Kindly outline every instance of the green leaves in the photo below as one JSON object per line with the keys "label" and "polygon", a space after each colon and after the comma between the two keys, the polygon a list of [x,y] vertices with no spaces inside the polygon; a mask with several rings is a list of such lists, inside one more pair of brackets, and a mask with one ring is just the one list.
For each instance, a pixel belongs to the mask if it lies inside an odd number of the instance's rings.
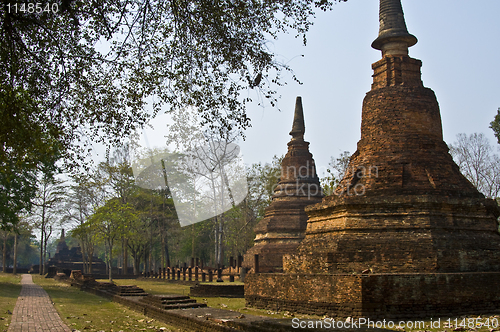
{"label": "green leaves", "polygon": [[222,135],[228,131],[241,134],[251,123],[245,107],[251,98],[240,96],[245,90],[254,89],[262,99],[274,106],[277,98],[277,87],[283,84],[280,73],[292,69],[278,61],[268,46],[268,40],[277,38],[280,33],[293,31],[304,40],[316,8],[327,10],[337,1],[294,0],[254,1],[232,0],[136,0],[50,1],[40,0],[41,7],[57,4],[58,12],[25,13],[8,11],[6,6],[0,6],[0,116],[0,167],[7,168],[7,160],[16,155],[15,165],[22,174],[39,161],[37,156],[53,163],[59,158],[64,158],[68,167],[72,167],[88,153],[85,145],[91,141],[118,144],[132,132],[143,125],[160,110],[175,110],[193,107],[200,113],[201,124]]}
{"label": "green leaves", "polygon": [[499,144],[500,144],[500,107],[497,112],[497,114],[494,119],[490,124],[490,127],[494,132]]}

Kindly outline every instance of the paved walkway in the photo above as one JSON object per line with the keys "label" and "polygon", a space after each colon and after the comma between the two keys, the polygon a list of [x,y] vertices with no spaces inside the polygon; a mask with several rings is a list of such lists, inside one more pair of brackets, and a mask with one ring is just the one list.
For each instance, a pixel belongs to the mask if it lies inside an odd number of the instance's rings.
{"label": "paved walkway", "polygon": [[72,330],[62,322],[48,295],[41,286],[34,284],[32,280],[32,276],[28,274],[24,274],[21,281],[22,289],[15,306],[12,316],[11,324],[9,326],[8,332],[69,332]]}

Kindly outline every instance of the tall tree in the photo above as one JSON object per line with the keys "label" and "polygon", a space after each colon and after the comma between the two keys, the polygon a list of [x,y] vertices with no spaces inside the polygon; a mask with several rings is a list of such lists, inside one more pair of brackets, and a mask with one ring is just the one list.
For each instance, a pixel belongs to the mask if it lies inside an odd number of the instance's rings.
{"label": "tall tree", "polygon": [[500,144],[500,106],[497,111],[497,114],[494,119],[490,124],[490,128],[493,130],[495,135],[497,139],[499,144]]}
{"label": "tall tree", "polygon": [[[188,109],[181,112],[175,112],[173,118],[175,122],[168,127],[167,143],[175,146],[175,151],[182,155],[178,164],[179,171],[187,175],[192,189],[190,195],[183,195],[183,199],[191,202],[192,209],[187,214],[184,208],[177,211],[181,225],[191,224],[213,217],[214,221],[215,244],[214,248],[216,263],[222,266],[224,259],[223,249],[224,239],[224,212],[233,208],[244,199],[247,193],[247,188],[244,165],[239,157],[240,149],[236,142],[239,136],[238,131],[232,130],[231,126],[226,127],[222,134],[219,130],[214,131],[212,127],[200,125],[199,114]],[[195,251],[195,236],[194,226],[192,226],[192,256]],[[171,190],[175,192],[176,186],[169,180]]]}
{"label": "tall tree", "polygon": [[37,194],[33,202],[35,208],[31,217],[30,218],[33,223],[34,227],[40,229],[40,261],[39,274],[45,274],[45,264],[47,252],[47,244],[57,222],[62,220],[62,204],[66,191],[62,180],[55,178],[46,172],[41,172]]}
{"label": "tall tree", "polygon": [[13,270],[13,274],[17,274],[18,258],[18,252],[19,240],[23,238],[29,238],[31,235],[32,227],[29,223],[24,220],[20,220],[20,222],[15,225],[15,227],[12,232],[13,234],[14,239],[13,244],[13,264],[12,262]]}
{"label": "tall tree", "polygon": [[64,220],[73,224],[74,228],[71,233],[78,239],[82,254],[83,270],[84,273],[92,273],[92,258],[94,254],[94,247],[96,234],[87,229],[83,226],[94,211],[101,205],[97,196],[96,196],[100,190],[97,187],[98,184],[92,181],[91,175],[86,174],[82,175],[74,175],[70,178],[73,184],[69,186],[69,192],[66,198],[64,208]]}
{"label": "tall tree", "polygon": [[21,88],[15,88],[4,85],[0,82],[0,227],[13,227],[18,220],[19,214],[30,210],[37,190],[37,178],[40,171],[50,177],[55,169],[54,165],[59,156],[59,145],[56,138],[57,132],[53,125],[41,123],[36,104],[28,93]]}
{"label": "tall tree", "polygon": [[[136,128],[141,126],[165,104],[172,110],[191,105],[199,111],[203,123],[209,126],[215,131],[230,127],[240,132],[249,126],[250,121],[245,111],[245,105],[251,99],[241,96],[242,90],[253,89],[259,91],[262,100],[269,100],[273,106],[276,99],[276,86],[283,84],[281,72],[291,70],[287,65],[278,61],[267,45],[269,39],[275,39],[283,32],[295,31],[306,43],[305,35],[311,24],[315,9],[328,10],[336,0],[280,0],[274,1],[208,0],[170,1],[129,0],[88,2],[79,0],[57,1],[42,0],[34,4],[5,2],[0,8],[0,150],[0,167],[8,169],[7,161],[14,155],[22,156],[28,150],[33,157],[52,154],[54,147],[66,156],[80,156],[85,151],[83,142],[91,140],[118,142]],[[15,209],[21,203],[29,204],[31,195],[20,195],[18,204],[10,207]],[[151,101],[151,108],[145,107],[146,101]],[[19,167],[27,167],[20,159]]]}
{"label": "tall tree", "polygon": [[6,273],[8,264],[7,263],[7,258],[9,245],[8,242],[12,235],[12,233],[6,230],[0,230],[0,238],[2,241],[2,272]]}
{"label": "tall tree", "polygon": [[106,248],[106,260],[108,269],[109,281],[112,282],[112,273],[113,251],[116,241],[123,233],[126,221],[135,218],[132,210],[129,204],[123,204],[118,198],[114,198],[107,201],[105,205],[99,208],[92,216],[89,220],[90,227],[94,228],[98,231],[98,235],[104,243]]}
{"label": "tall tree", "polygon": [[[121,204],[127,204],[130,198],[130,197],[137,188],[135,182],[129,152],[129,145],[126,143],[122,143],[113,150],[112,157],[108,157],[107,161],[99,164],[98,169],[100,176],[105,182],[107,187],[109,188],[108,193],[111,197],[116,197],[120,200]],[[121,254],[122,266],[122,273],[127,273],[128,269],[128,250],[127,242],[128,238],[123,233],[120,240],[122,250]]]}

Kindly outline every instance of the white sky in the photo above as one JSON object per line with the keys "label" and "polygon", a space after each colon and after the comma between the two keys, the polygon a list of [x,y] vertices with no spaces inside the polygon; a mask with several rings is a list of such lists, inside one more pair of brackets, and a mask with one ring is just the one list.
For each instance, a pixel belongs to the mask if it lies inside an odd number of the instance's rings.
{"label": "white sky", "polygon": [[[310,142],[310,149],[315,159],[320,178],[331,156],[337,156],[343,151],[354,153],[360,134],[362,100],[371,87],[372,64],[381,58],[381,52],[371,48],[371,42],[378,36],[378,0],[349,0],[334,6],[333,10],[325,13],[319,12],[309,33],[307,46],[303,46],[302,41],[288,34],[270,43],[270,47],[284,63],[288,62],[303,85],[296,84],[288,73],[283,79],[288,84],[279,88],[281,112],[269,105],[263,108],[255,103],[248,108],[248,114],[252,121],[252,127],[246,132],[247,140],[240,143],[244,161],[247,165],[258,162],[269,163],[274,155],[280,156],[286,153],[292,124],[296,96],[302,96],[306,128],[305,139]],[[498,145],[489,124],[493,119],[500,104],[500,18],[500,0],[402,0],[408,31],[419,39],[418,43],[410,49],[410,56],[422,60],[422,78],[424,85],[435,92],[440,105],[444,136],[446,143],[453,143],[458,133],[485,133],[494,147]],[[164,129],[165,117],[161,117],[161,125],[155,125],[155,133],[148,134],[150,141],[160,142],[156,135]],[[258,97],[253,90],[248,94],[257,101]]]}

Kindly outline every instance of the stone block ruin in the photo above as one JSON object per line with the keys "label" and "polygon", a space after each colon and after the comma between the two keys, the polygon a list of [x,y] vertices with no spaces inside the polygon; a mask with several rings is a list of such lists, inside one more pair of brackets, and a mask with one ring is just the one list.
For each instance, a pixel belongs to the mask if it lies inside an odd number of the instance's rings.
{"label": "stone block ruin", "polygon": [[[356,151],[350,158],[348,170],[334,194],[306,207],[307,217],[297,218],[298,209],[283,209],[284,213],[277,213],[275,198],[266,214],[265,223],[257,225],[255,247],[248,254],[261,254],[264,258],[271,251],[265,248],[272,245],[284,249],[278,252],[281,262],[273,262],[274,269],[261,269],[247,275],[245,282],[245,297],[248,306],[338,317],[407,318],[483,313],[498,310],[500,303],[500,239],[497,220],[500,214],[497,202],[484,197],[460,172],[443,140],[440,111],[434,92],[422,84],[420,71],[421,61],[408,56],[408,48],[416,44],[417,38],[408,33],[400,0],[380,0],[380,32],[372,47],[382,51],[382,59],[373,64],[373,85],[363,100],[361,134]],[[287,242],[279,239],[279,232],[271,228],[272,215],[279,215],[279,226],[285,230],[288,221],[295,232],[294,246],[271,244]],[[356,195],[356,188],[362,188],[362,195]]]}

